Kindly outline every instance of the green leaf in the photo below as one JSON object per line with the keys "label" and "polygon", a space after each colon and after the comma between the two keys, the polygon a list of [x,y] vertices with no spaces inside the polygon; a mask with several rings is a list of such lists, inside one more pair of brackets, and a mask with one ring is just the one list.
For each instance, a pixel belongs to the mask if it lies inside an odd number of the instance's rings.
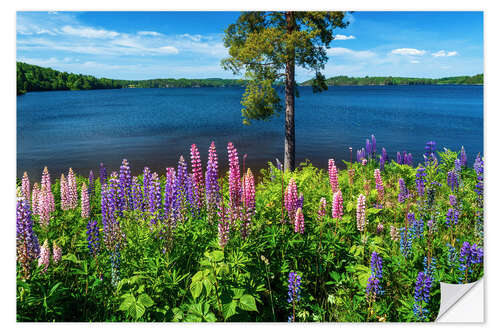
{"label": "green leaf", "polygon": [[222,312],[224,316],[225,321],[226,320],[238,312],[236,312],[237,302],[233,301],[230,302],[222,305]]}
{"label": "green leaf", "polygon": [[210,257],[213,261],[218,262],[223,260],[224,258],[224,253],[221,251],[214,251],[210,253]]}
{"label": "green leaf", "polygon": [[203,289],[203,285],[201,281],[199,281],[191,283],[190,287],[190,291],[193,297],[194,298],[195,298],[199,297]]}
{"label": "green leaf", "polygon": [[141,294],[138,298],[138,302],[145,306],[146,308],[151,306],[154,305],[154,301],[151,299],[149,295],[145,294]]}
{"label": "green leaf", "polygon": [[135,302],[129,307],[129,311],[128,312],[130,316],[136,320],[140,318],[145,312],[145,306],[140,303]]}
{"label": "green leaf", "polygon": [[210,295],[214,288],[214,286],[212,282],[208,279],[204,279],[202,282],[205,287],[208,296],[209,295]]}
{"label": "green leaf", "polygon": [[124,294],[126,295],[122,295],[122,299],[123,297],[124,299],[119,308],[120,311],[128,311],[128,310],[135,302],[135,298],[133,295],[129,294]]}
{"label": "green leaf", "polygon": [[232,290],[234,294],[233,298],[236,299],[240,299],[244,294],[245,290],[240,288],[233,288],[230,290]]}
{"label": "green leaf", "polygon": [[71,254],[67,254],[62,257],[62,260],[70,261],[75,263],[79,263],[80,262],[77,258],[75,254],[69,253]]}
{"label": "green leaf", "polygon": [[202,271],[198,271],[192,278],[192,282],[200,281],[203,277],[204,276],[204,272]]}
{"label": "green leaf", "polygon": [[257,311],[257,309],[255,299],[252,295],[246,294],[240,298],[239,306],[242,310],[249,311]]}

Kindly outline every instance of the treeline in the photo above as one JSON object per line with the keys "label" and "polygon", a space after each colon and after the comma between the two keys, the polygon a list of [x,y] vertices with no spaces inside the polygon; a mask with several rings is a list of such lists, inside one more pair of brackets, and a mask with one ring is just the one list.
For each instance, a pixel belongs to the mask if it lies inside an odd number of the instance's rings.
{"label": "treeline", "polygon": [[[329,78],[326,81],[328,86],[345,86],[368,85],[428,85],[451,84],[461,85],[474,84],[483,84],[483,74],[479,74],[472,76],[462,76],[448,77],[436,79],[422,78],[394,77],[391,76],[387,77],[371,77],[367,76],[363,77],[359,77],[337,76]],[[312,80],[307,80],[300,85],[307,86],[311,85]]]}
{"label": "treeline", "polygon": [[67,90],[81,90],[104,89],[129,88],[150,88],[205,87],[214,87],[245,86],[245,80],[211,78],[205,79],[162,79],[140,80],[117,80],[105,78],[97,78],[93,76],[63,72],[47,68],[20,62],[16,62],[17,76],[17,94],[21,94],[32,91]]}

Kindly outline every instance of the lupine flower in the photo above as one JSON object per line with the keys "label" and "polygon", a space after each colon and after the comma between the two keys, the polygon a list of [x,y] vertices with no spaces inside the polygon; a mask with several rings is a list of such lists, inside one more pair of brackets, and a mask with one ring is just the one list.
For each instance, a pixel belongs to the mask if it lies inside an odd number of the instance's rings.
{"label": "lupine flower", "polygon": [[460,154],[460,163],[461,167],[466,167],[467,165],[467,157],[464,147],[462,146]]}
{"label": "lupine flower", "polygon": [[121,255],[118,244],[116,244],[114,249],[111,253],[110,255],[111,267],[111,274],[112,280],[111,282],[114,287],[117,287],[118,284],[120,279],[120,271]]}
{"label": "lupine flower", "polygon": [[61,174],[60,185],[60,191],[61,205],[61,209],[64,211],[69,209],[70,205],[69,189],[68,184],[64,175],[65,174]]}
{"label": "lupine flower", "polygon": [[101,197],[101,205],[103,229],[103,237],[104,243],[109,251],[114,251],[118,245],[119,248],[121,242],[124,237],[121,230],[119,222],[116,218],[117,208],[117,193],[119,184],[117,178],[112,176],[109,180],[108,184],[104,184]]}
{"label": "lupine flower", "polygon": [[131,189],[132,203],[132,209],[135,210],[139,210],[144,211],[144,206],[143,191],[138,179],[135,175],[132,179]]}
{"label": "lupine flower", "polygon": [[88,248],[92,256],[96,256],[98,253],[100,249],[100,242],[99,229],[97,220],[89,220],[86,233],[87,235]]}
{"label": "lupine flower", "polygon": [[204,183],[202,166],[199,152],[197,146],[192,143],[190,152],[191,156],[191,167],[195,182],[193,184],[196,189],[195,191],[197,194],[196,199],[198,208],[201,208],[202,204],[202,196]]}
{"label": "lupine flower", "polygon": [[455,171],[456,170],[452,170],[448,172],[447,177],[447,183],[453,192],[454,191],[458,189],[458,177]]}
{"label": "lupine flower", "polygon": [[329,179],[332,191],[332,193],[336,193],[338,189],[338,171],[335,165],[335,163],[334,159],[329,159],[328,166]]}
{"label": "lupine flower", "polygon": [[332,206],[332,217],[335,218],[342,218],[343,214],[343,199],[341,190],[339,190],[333,195]]}
{"label": "lupine flower", "polygon": [[248,224],[252,217],[255,213],[255,189],[254,176],[249,168],[244,176],[243,183],[243,194],[242,201],[246,211],[244,217],[245,221],[242,229],[243,235],[242,233],[243,238],[246,238],[248,226]]}
{"label": "lupine flower", "polygon": [[447,213],[446,216],[446,224],[448,228],[458,224],[459,216],[460,212],[457,210],[453,208],[449,208]]}
{"label": "lupine flower", "polygon": [[230,141],[227,147],[228,152],[229,164],[229,194],[230,206],[233,212],[237,211],[240,205],[241,191],[241,180],[239,163],[237,150]]}
{"label": "lupine flower", "polygon": [[374,135],[372,133],[371,138],[371,143],[372,153],[374,157],[376,153],[376,139]]}
{"label": "lupine flower", "polygon": [[381,234],[379,233],[383,232],[384,228],[384,225],[381,223],[380,222],[377,226],[377,233]]}
{"label": "lupine flower", "polygon": [[380,156],[379,165],[381,171],[383,172],[385,167],[385,161],[383,157],[384,156]]}
{"label": "lupine flower", "polygon": [[46,202],[46,208],[48,209],[48,213],[55,211],[55,206],[54,197],[52,192],[50,175],[48,171],[47,167],[45,167],[42,174],[41,185],[41,191],[46,198],[44,199]]}
{"label": "lupine flower", "polygon": [[304,217],[301,206],[299,207],[296,212],[295,221],[295,226],[294,231],[302,234],[304,233],[305,226],[304,223]]}
{"label": "lupine flower", "polygon": [[446,245],[448,249],[448,255],[447,257],[448,265],[454,267],[456,266],[458,262],[457,263],[458,258],[456,249],[451,244],[447,243]]}
{"label": "lupine flower", "polygon": [[51,209],[51,198],[54,198],[50,195],[53,193],[49,192],[46,192],[48,191],[44,188],[39,194],[38,196],[38,200],[37,209],[39,217],[39,222],[42,226],[46,227],[49,225]]}
{"label": "lupine flower", "polygon": [[298,199],[297,200],[297,209],[299,208],[303,208],[303,204],[304,198],[302,191],[299,195]]}
{"label": "lupine flower", "polygon": [[426,154],[425,154],[429,159],[431,156],[435,150],[436,143],[434,141],[430,141],[426,143]]}
{"label": "lupine flower", "polygon": [[380,204],[382,204],[384,200],[384,187],[379,168],[374,170],[374,175],[376,186],[377,191],[378,195],[378,200]]}
{"label": "lupine flower", "polygon": [[424,256],[423,263],[424,270],[424,274],[430,278],[431,282],[431,285],[434,281],[435,274],[436,272],[436,262],[437,264],[436,258],[432,257],[430,259],[428,264],[428,257],[426,256]]}
{"label": "lupine flower", "polygon": [[361,162],[362,166],[366,166],[367,164],[367,159],[363,158]]}
{"label": "lupine flower", "polygon": [[178,165],[174,187],[174,200],[172,206],[173,227],[175,227],[176,223],[180,221],[184,221],[184,213],[186,208],[187,192],[187,164],[182,155],[179,160]]}
{"label": "lupine flower", "polygon": [[54,241],[53,244],[53,253],[52,255],[53,261],[56,265],[61,259],[62,255],[62,250]]}
{"label": "lupine flower", "polygon": [[425,177],[427,176],[425,168],[420,167],[417,169],[416,176],[416,184],[418,195],[422,197],[425,193],[425,185],[426,181]]}
{"label": "lupine flower", "polygon": [[400,250],[404,257],[408,257],[408,256],[412,251],[412,247],[414,235],[414,228],[413,230],[409,230],[405,228],[400,228]]}
{"label": "lupine flower", "polygon": [[[419,238],[423,237],[424,225],[424,223],[422,219],[416,220],[413,216],[412,232],[415,237],[415,238]],[[409,212],[408,216],[410,214]],[[411,214],[413,214],[412,212]]]}
{"label": "lupine flower", "polygon": [[356,216],[357,224],[357,228],[359,231],[363,231],[366,224],[365,207],[365,196],[362,194],[360,194],[357,201],[357,211]]}
{"label": "lupine flower", "polygon": [[478,154],[474,164],[474,169],[476,173],[477,177],[477,181],[475,191],[477,195],[477,202],[478,206],[475,214],[476,218],[476,232],[483,238],[483,213],[482,215],[484,201],[483,200],[484,181],[483,176],[484,169],[483,165],[483,161],[480,156],[480,154]]}
{"label": "lupine flower", "polygon": [[399,187],[398,202],[403,203],[405,202],[408,197],[409,199],[409,193],[407,189],[403,178],[400,178],[399,181]]}
{"label": "lupine flower", "polygon": [[385,162],[389,160],[388,157],[388,156],[387,152],[385,148],[382,148],[382,152],[381,156],[383,157],[384,161]]}
{"label": "lupine flower", "polygon": [[223,249],[227,244],[229,240],[230,226],[229,222],[230,216],[229,216],[227,207],[223,200],[218,201],[217,205],[218,211],[217,209],[217,214],[219,218],[218,229],[218,234],[219,246]]}
{"label": "lupine flower", "polygon": [[28,200],[29,200],[30,196],[30,183],[29,178],[27,172],[24,172],[22,180],[22,186],[21,184],[23,196]]}
{"label": "lupine flower", "polygon": [[290,223],[294,224],[295,221],[296,211],[298,207],[298,202],[297,204],[298,198],[297,187],[294,179],[292,178],[291,178],[287,187],[285,191],[284,198],[284,205],[288,212],[289,218]]}
{"label": "lupine flower", "polygon": [[76,208],[78,204],[78,200],[77,185],[75,176],[73,171],[70,167],[68,174],[67,180],[68,184],[68,193],[69,203],[68,208],[70,209],[74,209]]}
{"label": "lupine flower", "polygon": [[292,303],[293,308],[293,312],[291,316],[288,317],[289,322],[295,322],[295,304],[300,301],[301,285],[301,279],[300,275],[294,272],[290,272],[288,282],[289,282],[288,289],[288,303]]}
{"label": "lupine flower", "polygon": [[403,161],[402,157],[400,152],[398,150],[397,155],[397,164],[400,164],[401,165]]}
{"label": "lupine flower", "polygon": [[479,247],[475,244],[471,247],[469,242],[465,241],[462,245],[460,252],[460,258],[459,256],[460,266],[460,270],[462,274],[459,280],[460,283],[467,283],[470,277],[473,272],[472,264],[478,264],[482,263],[483,255],[483,249]]}
{"label": "lupine flower", "polygon": [[119,202],[118,206],[121,211],[132,208],[131,188],[131,184],[132,180],[130,167],[129,163],[127,159],[123,159],[120,168],[119,178],[118,197]]}
{"label": "lupine flower", "polygon": [[89,200],[87,187],[85,183],[85,182],[82,183],[81,194],[81,217],[84,218],[89,218],[90,214],[90,205]]}
{"label": "lupine flower", "polygon": [[143,187],[144,195],[143,195],[146,207],[147,208],[149,209],[149,202],[148,202],[150,186],[151,178],[151,174],[150,170],[146,165],[143,170]]}
{"label": "lupine flower", "polygon": [[430,291],[432,284],[430,277],[426,276],[423,272],[419,272],[417,278],[415,286],[413,311],[415,316],[418,320],[423,321],[427,319],[428,309],[425,308],[425,305],[429,302],[430,298]]}
{"label": "lupine flower", "polygon": [[410,153],[406,154],[405,155],[404,160],[404,164],[411,166],[413,165],[413,163],[412,154]]}
{"label": "lupine flower", "polygon": [[33,222],[29,204],[29,200],[21,196],[17,198],[16,217],[16,254],[17,260],[21,265],[23,269],[23,275],[25,279],[29,277],[31,262],[36,258],[39,251],[38,244],[36,236],[33,232]]}
{"label": "lupine flower", "polygon": [[390,228],[390,234],[391,240],[396,241],[399,239],[399,236],[397,228],[393,225],[391,225]]}
{"label": "lupine flower", "polygon": [[161,194],[160,183],[159,178],[156,172],[154,172],[151,177],[150,188],[148,192],[149,196],[148,198],[148,203],[149,211],[153,217],[151,221],[152,224],[156,224],[158,221],[158,215],[161,208]]}
{"label": "lupine flower", "polygon": [[44,273],[46,272],[50,262],[50,250],[47,238],[40,249],[40,255],[38,259],[38,266],[42,266],[43,264],[42,272]]}
{"label": "lupine flower", "polygon": [[325,198],[323,197],[320,199],[318,212],[317,214],[319,222],[320,221],[323,219],[326,214],[326,205],[327,203]]}
{"label": "lupine flower", "polygon": [[100,174],[99,172],[101,186],[105,184],[107,180],[107,172],[105,167],[103,163],[100,163]]}
{"label": "lupine flower", "polygon": [[367,297],[373,297],[374,300],[378,296],[380,296],[383,292],[381,285],[382,276],[383,276],[382,258],[378,254],[376,251],[372,252],[370,265],[371,269],[371,275],[367,281],[366,292]]}
{"label": "lupine flower", "polygon": [[361,150],[357,150],[357,161],[361,163],[364,158],[365,160],[366,155],[365,150],[363,147]]}
{"label": "lupine flower", "polygon": [[366,139],[366,153],[369,158],[372,154],[372,145],[369,139]]}
{"label": "lupine flower", "polygon": [[[39,199],[38,199],[40,192],[40,188],[38,183],[33,184],[33,188],[31,196],[31,202],[32,214],[36,215],[40,214],[38,212],[38,205]],[[29,197],[25,199],[29,201]]]}
{"label": "lupine flower", "polygon": [[94,196],[95,192],[95,178],[92,170],[90,170],[88,180],[89,180],[89,184],[88,189],[89,198],[91,198]]}
{"label": "lupine flower", "polygon": [[166,173],[165,192],[164,209],[164,213],[167,218],[169,218],[172,213],[173,209],[173,205],[175,200],[174,196],[175,194],[175,183],[176,177],[174,168],[166,168]]}
{"label": "lupine flower", "polygon": [[218,161],[215,144],[212,142],[209,149],[208,156],[207,169],[205,178],[206,198],[206,205],[209,219],[213,219],[214,213],[216,209],[220,194],[219,195],[218,172]]}

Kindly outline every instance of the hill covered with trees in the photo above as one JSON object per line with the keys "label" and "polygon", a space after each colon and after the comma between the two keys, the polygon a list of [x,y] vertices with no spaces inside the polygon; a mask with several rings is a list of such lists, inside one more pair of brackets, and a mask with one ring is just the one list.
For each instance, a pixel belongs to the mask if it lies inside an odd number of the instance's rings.
{"label": "hill covered with trees", "polygon": [[[368,85],[428,85],[451,84],[464,85],[479,84],[479,85],[483,84],[483,74],[478,74],[473,76],[462,76],[448,77],[436,79],[424,78],[396,77],[389,76],[387,77],[368,77],[370,76],[360,77],[336,76],[327,79],[326,82],[328,86],[345,86]],[[300,84],[303,86],[309,86],[312,84],[312,80],[308,80]]]}

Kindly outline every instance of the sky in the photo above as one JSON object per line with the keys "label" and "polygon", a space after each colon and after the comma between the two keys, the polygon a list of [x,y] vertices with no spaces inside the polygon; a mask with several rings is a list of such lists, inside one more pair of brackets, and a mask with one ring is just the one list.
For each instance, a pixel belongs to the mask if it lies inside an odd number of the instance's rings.
{"label": "sky", "polygon": [[[223,44],[224,29],[238,18],[239,12],[16,12],[17,60],[62,71],[119,79],[188,78],[237,78],[230,72],[222,69],[219,62],[229,54]],[[335,38],[327,52],[329,59],[322,73],[327,77],[340,75],[357,76],[395,76],[435,78],[483,73],[483,12],[374,12],[360,11],[347,14],[348,28],[334,30]],[[311,78],[314,73],[298,68],[296,72],[296,81],[301,82]]]}

